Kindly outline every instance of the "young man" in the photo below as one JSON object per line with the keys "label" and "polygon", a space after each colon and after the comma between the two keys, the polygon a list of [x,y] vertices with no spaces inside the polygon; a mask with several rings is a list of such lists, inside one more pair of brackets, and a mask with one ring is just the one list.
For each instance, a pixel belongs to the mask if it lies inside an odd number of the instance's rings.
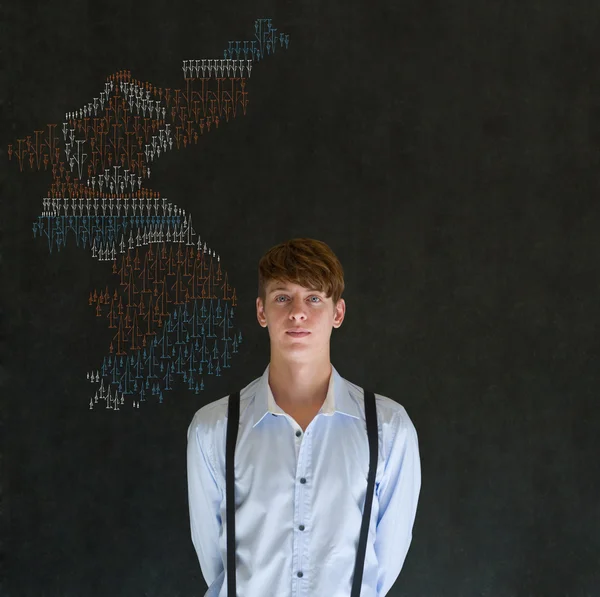
{"label": "young man", "polygon": [[[238,434],[235,451],[235,521],[237,597],[350,597],[367,485],[369,454],[363,389],[340,376],[330,361],[330,338],[333,328],[340,328],[345,316],[343,269],[337,257],[324,242],[303,238],[287,241],[270,249],[259,262],[259,295],[256,302],[258,323],[269,330],[270,362],[263,374],[241,390]],[[378,434],[378,459],[360,597],[384,597],[399,575],[410,544],[421,482],[417,433],[404,407],[390,398],[375,393]],[[191,535],[208,588],[207,597],[227,596],[226,469],[226,437],[229,395],[199,409],[188,428],[187,460]]]}

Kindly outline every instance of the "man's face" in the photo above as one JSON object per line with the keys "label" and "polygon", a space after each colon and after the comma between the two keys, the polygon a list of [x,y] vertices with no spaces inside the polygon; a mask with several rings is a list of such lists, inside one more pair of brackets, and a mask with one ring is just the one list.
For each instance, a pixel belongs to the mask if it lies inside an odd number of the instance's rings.
{"label": "man's face", "polygon": [[[264,305],[261,298],[257,298],[257,316],[260,326],[268,328],[272,352],[277,351],[291,358],[301,358],[309,353],[311,360],[321,353],[329,353],[329,345],[332,327],[340,327],[345,315],[345,301],[341,298],[335,307],[331,297],[327,298],[324,292],[312,290],[292,283],[271,280],[267,285]],[[309,332],[303,336],[296,336],[289,332],[300,328]]]}

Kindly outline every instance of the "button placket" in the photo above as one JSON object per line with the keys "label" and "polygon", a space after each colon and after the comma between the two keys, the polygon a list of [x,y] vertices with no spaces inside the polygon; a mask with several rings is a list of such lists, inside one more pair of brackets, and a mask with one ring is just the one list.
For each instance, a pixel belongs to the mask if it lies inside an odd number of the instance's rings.
{"label": "button placket", "polygon": [[[305,507],[308,500],[308,496],[306,492],[308,491],[306,475],[299,478],[299,484],[296,485],[296,498],[298,501],[298,513],[299,521],[304,521],[306,516]],[[296,577],[301,579],[304,575],[302,568],[304,564],[302,556],[304,549],[304,541],[308,539],[303,535],[296,535],[298,560],[296,563]],[[299,442],[298,467],[298,471],[304,471],[306,458],[310,451],[306,442]],[[298,529],[304,532],[305,524],[298,524]],[[303,434],[301,430],[296,430],[296,436],[300,438]]]}

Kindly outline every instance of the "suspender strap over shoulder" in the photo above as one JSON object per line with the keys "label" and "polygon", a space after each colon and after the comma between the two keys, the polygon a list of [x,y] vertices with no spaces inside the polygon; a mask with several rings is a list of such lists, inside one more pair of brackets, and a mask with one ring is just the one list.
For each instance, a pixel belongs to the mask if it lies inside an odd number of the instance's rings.
{"label": "suspender strap over shoulder", "polygon": [[228,597],[237,597],[236,590],[236,576],[235,572],[236,568],[235,558],[236,554],[235,539],[235,491],[234,459],[239,425],[240,397],[240,391],[238,391],[229,396],[228,405],[228,418],[226,436],[226,507],[227,553],[227,584],[228,588],[227,593]]}
{"label": "suspender strap over shoulder", "polygon": [[370,455],[367,489],[363,513],[360,535],[355,564],[352,588],[351,597],[359,597],[361,589],[362,583],[364,563],[373,498],[378,457],[378,432],[375,397],[373,392],[364,390],[365,401],[365,413]]}
{"label": "suspender strap over shoulder", "polygon": [[[235,454],[239,425],[240,403],[240,390],[229,396],[228,407],[228,417],[226,437],[226,510],[227,544],[227,597],[237,597],[236,590],[235,500],[235,479],[234,470]],[[372,506],[378,457],[378,430],[375,397],[373,392],[364,389],[365,415],[370,456],[366,495],[354,570],[351,597],[359,597],[362,583],[365,556]]]}

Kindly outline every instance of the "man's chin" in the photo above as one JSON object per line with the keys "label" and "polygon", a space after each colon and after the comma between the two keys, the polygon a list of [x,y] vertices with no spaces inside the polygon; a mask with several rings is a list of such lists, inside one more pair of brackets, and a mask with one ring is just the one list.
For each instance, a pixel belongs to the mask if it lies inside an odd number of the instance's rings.
{"label": "man's chin", "polygon": [[309,343],[298,342],[296,343],[284,343],[284,345],[278,345],[276,350],[285,358],[289,358],[291,360],[298,359],[303,360],[307,359],[306,355],[314,353],[314,346],[310,346]]}
{"label": "man's chin", "polygon": [[313,348],[315,347],[311,347],[308,343],[304,343],[298,342],[296,343],[291,343],[281,347],[282,352],[286,352],[298,350],[304,350],[307,348]]}

